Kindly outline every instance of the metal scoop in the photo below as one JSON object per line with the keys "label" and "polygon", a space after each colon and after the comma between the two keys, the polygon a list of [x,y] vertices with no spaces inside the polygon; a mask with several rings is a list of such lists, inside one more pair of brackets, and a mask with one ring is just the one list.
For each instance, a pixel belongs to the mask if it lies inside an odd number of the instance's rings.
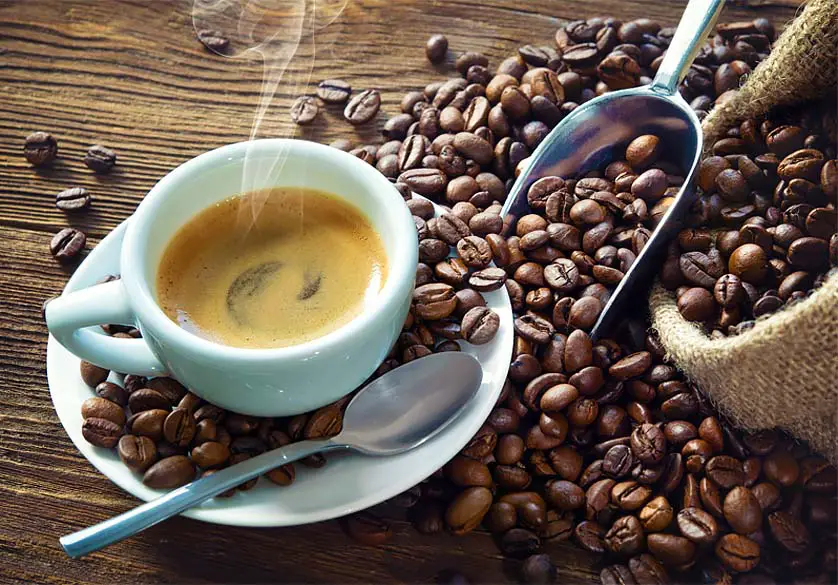
{"label": "metal scoop", "polygon": [[678,92],[678,85],[684,77],[721,11],[725,0],[691,0],[685,10],[676,32],[651,85],[607,93],[584,104],[574,110],[556,126],[533,153],[515,184],[503,208],[506,229],[514,227],[516,219],[529,212],[526,194],[533,182],[544,176],[579,177],[612,161],[631,139],[644,134],[654,134],[661,138],[669,160],[680,165],[685,172],[685,180],[674,202],[631,267],[613,292],[591,333],[592,339],[606,334],[633,296],[636,304],[646,304],[644,284],[649,283],[669,242],[684,227],[684,220],[695,199],[693,181],[703,147],[701,127],[697,116]]}

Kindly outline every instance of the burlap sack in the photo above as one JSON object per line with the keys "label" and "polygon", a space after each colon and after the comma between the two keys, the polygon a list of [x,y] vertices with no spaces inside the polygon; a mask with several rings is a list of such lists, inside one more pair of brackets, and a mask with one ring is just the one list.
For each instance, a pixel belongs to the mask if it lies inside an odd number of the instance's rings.
{"label": "burlap sack", "polygon": [[[757,321],[752,329],[740,335],[712,341],[701,328],[683,319],[677,309],[674,295],[657,284],[650,295],[652,326],[657,332],[671,359],[694,381],[719,409],[745,428],[754,429],[780,427],[803,439],[834,462],[838,461],[838,277],[832,277],[812,296],[787,309]],[[761,115],[773,107],[819,97],[835,88],[838,39],[838,2],[834,0],[811,0],[803,11],[778,39],[769,58],[759,65],[738,93],[728,102],[712,111],[703,123],[705,146],[711,146],[729,128],[746,118]]]}

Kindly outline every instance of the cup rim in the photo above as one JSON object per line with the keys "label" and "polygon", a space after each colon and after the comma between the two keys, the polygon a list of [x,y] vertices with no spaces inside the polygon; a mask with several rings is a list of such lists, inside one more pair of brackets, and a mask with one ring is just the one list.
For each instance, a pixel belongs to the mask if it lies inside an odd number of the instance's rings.
{"label": "cup rim", "polygon": [[[309,141],[284,138],[270,138],[228,144],[201,154],[181,164],[158,181],[146,195],[133,215],[127,229],[121,252],[122,279],[139,324],[153,333],[163,345],[175,345],[181,350],[215,359],[237,359],[253,361],[305,359],[310,356],[350,342],[362,332],[387,316],[391,310],[403,303],[413,284],[418,256],[414,224],[410,213],[401,196],[389,180],[372,166],[353,155],[332,147]],[[169,192],[191,176],[209,168],[217,168],[219,162],[242,161],[245,156],[259,156],[266,152],[283,150],[306,156],[338,160],[344,165],[354,166],[362,181],[369,184],[368,192],[389,220],[403,225],[395,230],[395,255],[389,259],[387,277],[379,293],[376,306],[366,308],[347,323],[319,337],[296,345],[274,348],[244,348],[222,344],[196,335],[180,327],[167,316],[159,305],[143,275],[145,264],[137,261],[138,255],[145,253],[150,232],[147,228],[166,207],[164,202]]]}

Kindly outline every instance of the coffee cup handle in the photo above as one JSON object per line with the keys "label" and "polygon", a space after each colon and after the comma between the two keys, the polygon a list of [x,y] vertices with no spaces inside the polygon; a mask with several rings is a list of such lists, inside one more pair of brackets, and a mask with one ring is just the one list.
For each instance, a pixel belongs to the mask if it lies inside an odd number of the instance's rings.
{"label": "coffee cup handle", "polygon": [[45,315],[48,329],[58,342],[81,359],[116,372],[149,376],[165,374],[166,369],[162,362],[157,358],[143,339],[127,339],[115,338],[93,331],[89,327],[105,324],[117,324],[136,327],[136,319],[127,297],[125,286],[120,279],[59,296],[46,304]]}

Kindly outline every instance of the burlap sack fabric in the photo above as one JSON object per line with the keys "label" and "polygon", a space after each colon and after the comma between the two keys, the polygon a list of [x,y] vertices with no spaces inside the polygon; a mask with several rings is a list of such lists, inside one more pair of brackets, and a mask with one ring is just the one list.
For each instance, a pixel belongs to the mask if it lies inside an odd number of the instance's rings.
{"label": "burlap sack fabric", "polygon": [[[805,440],[834,462],[838,461],[838,276],[833,276],[812,296],[785,310],[760,320],[746,333],[720,340],[711,340],[700,327],[682,319],[673,294],[656,283],[650,297],[652,324],[671,358],[723,412],[744,427],[752,429],[780,427]],[[838,0],[811,0],[803,11],[778,39],[769,57],[758,66],[738,93],[723,105],[717,106],[703,122],[705,146],[709,147],[732,126],[747,118],[762,115],[772,107],[816,98],[835,88],[838,39]]]}

